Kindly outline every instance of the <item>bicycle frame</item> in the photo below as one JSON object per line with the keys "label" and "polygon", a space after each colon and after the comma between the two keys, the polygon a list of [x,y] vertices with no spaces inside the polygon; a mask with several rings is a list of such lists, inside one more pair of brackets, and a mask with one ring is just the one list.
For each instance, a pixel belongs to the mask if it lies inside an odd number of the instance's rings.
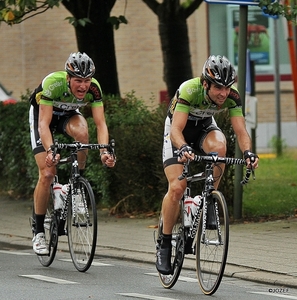
{"label": "bicycle frame", "polygon": [[[183,202],[186,196],[191,196],[191,183],[204,180],[205,182],[202,192],[202,200],[201,205],[197,209],[191,224],[185,237],[195,239],[201,215],[203,208],[203,223],[202,225],[203,241],[205,241],[206,220],[207,214],[207,200],[215,189],[214,186],[214,178],[213,173],[218,152],[211,152],[206,160],[201,158],[204,156],[195,156],[194,160],[199,161],[206,161],[205,170],[206,171],[189,176],[187,176],[189,169],[189,162],[184,165],[184,170],[182,174],[179,179],[185,178],[187,181],[187,186],[182,200]],[[242,164],[245,162],[241,159],[236,159],[234,158],[230,159],[226,158],[226,161],[221,161],[224,163]],[[218,215],[218,209],[216,205],[215,210],[216,214],[219,234],[219,244],[223,243],[222,242],[221,238],[220,225]],[[248,182],[251,172],[248,168],[245,178],[241,183],[245,184]],[[195,241],[194,239],[192,246],[194,245]],[[194,248],[192,247],[194,253]]]}
{"label": "bicycle frame", "polygon": [[[229,164],[246,165],[245,159],[223,157],[219,157],[217,152],[213,152],[203,156],[195,155],[193,159],[187,161],[184,165],[182,174],[177,178],[180,180],[187,180],[187,185],[183,197],[180,202],[180,216],[174,225],[172,237],[172,251],[173,261],[171,261],[172,267],[172,273],[168,275],[158,274],[164,288],[172,288],[178,279],[182,266],[185,254],[192,254],[196,255],[196,267],[198,282],[203,293],[209,295],[213,294],[219,286],[223,275],[227,258],[229,239],[229,221],[228,210],[224,196],[220,191],[214,188],[214,184],[216,180],[214,177],[214,169],[217,163]],[[184,201],[188,197],[195,198],[191,194],[191,183],[204,180],[204,185],[201,192],[202,200],[199,204],[195,203],[198,206],[195,211],[188,212],[194,214],[190,224],[185,225]],[[203,172],[192,175],[189,172],[189,165],[191,161],[201,162],[205,163],[205,168]],[[240,184],[246,184],[249,180],[252,170],[247,168],[245,177]],[[162,235],[162,215],[160,215],[160,221],[159,225],[158,236]]]}
{"label": "bicycle frame", "polygon": [[[49,254],[44,256],[38,256],[39,261],[43,266],[48,267],[53,261],[56,254],[59,236],[66,235],[68,240],[69,251],[73,262],[77,270],[81,272],[87,271],[91,265],[95,253],[97,237],[97,217],[96,200],[91,185],[88,180],[81,175],[78,166],[78,151],[89,149],[107,149],[109,153],[115,157],[114,148],[115,144],[113,139],[109,144],[83,144],[79,142],[74,142],[70,144],[60,144],[56,141],[51,147],[54,158],[58,150],[63,149],[70,150],[70,156],[60,159],[57,165],[67,164],[71,164],[69,179],[69,193],[64,201],[61,209],[54,209],[53,200],[55,197],[53,190],[53,185],[58,182],[58,175],[55,175],[54,179],[51,185],[51,201],[48,208],[44,224],[47,245],[49,249]],[[33,235],[35,229],[34,210],[31,225]]]}
{"label": "bicycle frame", "polygon": [[[187,188],[187,195],[190,194],[190,189],[189,184],[196,181],[200,181],[204,180],[205,182],[204,187],[202,191],[202,198],[203,200],[199,208],[198,207],[191,225],[189,229],[188,237],[195,239],[202,211],[203,207],[203,222],[202,226],[203,237],[203,241],[205,241],[206,220],[207,214],[207,203],[208,205],[207,199],[211,196],[211,192],[215,190],[214,185],[214,180],[213,173],[215,165],[211,162],[207,162],[205,168],[205,173],[198,173],[192,176],[187,178],[188,185]],[[217,217],[219,236],[221,237],[220,229],[219,218]],[[216,216],[218,216],[218,210],[216,206]],[[219,239],[219,243],[222,243],[221,239]],[[197,242],[194,239],[193,243]]]}
{"label": "bicycle frame", "polygon": [[[77,193],[77,180],[80,176],[78,165],[77,151],[73,150],[70,155],[69,157],[60,160],[58,164],[59,165],[71,163],[70,177],[69,180],[71,194],[67,196],[66,201],[64,201],[61,213],[60,219],[67,220],[68,213],[68,209],[70,198],[69,196],[71,196],[72,206],[72,212],[75,218],[77,213],[76,206],[75,196]],[[58,182],[58,177],[56,174],[55,178],[55,182]],[[88,211],[86,211],[87,215],[87,218],[89,218]],[[82,197],[83,201],[85,201],[85,197]],[[83,204],[86,205],[86,203]]]}
{"label": "bicycle frame", "polygon": [[[80,176],[78,165],[78,151],[88,149],[94,150],[98,150],[103,148],[107,148],[114,157],[115,155],[114,147],[116,143],[112,139],[110,144],[83,144],[79,142],[75,142],[72,144],[59,144],[56,140],[54,145],[50,146],[53,151],[53,156],[55,156],[58,149],[70,149],[71,153],[69,157],[64,158],[59,161],[58,165],[71,163],[71,169],[69,181],[71,194],[72,206],[72,212],[75,218],[77,213],[76,206],[75,196],[77,193],[77,183]],[[65,220],[67,219],[69,200],[69,194],[66,200],[63,205],[61,219]],[[87,212],[86,210],[87,218],[89,218],[88,210]],[[58,180],[57,174],[54,180]],[[85,203],[85,197],[82,197],[82,198]],[[83,204],[86,206],[86,203]]]}

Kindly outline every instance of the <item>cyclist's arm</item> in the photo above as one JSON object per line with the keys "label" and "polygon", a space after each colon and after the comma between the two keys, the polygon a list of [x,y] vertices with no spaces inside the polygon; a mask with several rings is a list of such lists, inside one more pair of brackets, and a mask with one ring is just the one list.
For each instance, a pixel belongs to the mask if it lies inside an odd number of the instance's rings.
{"label": "cyclist's arm", "polygon": [[175,147],[179,149],[182,145],[186,144],[186,142],[182,133],[185,127],[187,122],[188,114],[184,112],[176,111],[173,114],[171,129],[170,136],[172,142]]}
{"label": "cyclist's arm", "polygon": [[[105,118],[103,106],[95,106],[97,107],[92,107],[92,113],[94,121],[96,126],[97,132],[97,140],[99,144],[108,144],[109,140],[108,131]],[[106,151],[106,149],[101,150],[104,151]]]}
{"label": "cyclist's arm", "polygon": [[186,142],[183,133],[183,131],[186,125],[188,117],[188,113],[179,111],[174,111],[171,128],[170,137],[171,140],[173,144],[177,149],[184,150],[181,155],[179,159],[180,162],[184,162],[188,159],[193,159],[194,155],[193,153],[189,153],[186,149],[188,148],[186,147],[185,149]]}
{"label": "cyclist's arm", "polygon": [[50,129],[50,124],[52,119],[53,113],[53,106],[49,105],[40,104],[39,107],[39,115],[38,128],[40,136],[43,146],[47,151],[53,143],[52,136]]}
{"label": "cyclist's arm", "polygon": [[[252,143],[249,135],[246,129],[246,127],[245,120],[243,116],[234,116],[230,118],[232,126],[236,135],[237,140],[240,148],[243,153],[247,150],[251,151],[252,147]],[[258,167],[258,159],[256,156],[255,160],[256,161],[252,164],[254,169]]]}
{"label": "cyclist's arm", "polygon": [[[104,109],[103,106],[93,106],[92,109],[92,113],[94,121],[96,126],[97,132],[97,139],[99,144],[108,144],[109,142],[109,135],[107,126],[104,113]],[[102,149],[100,150],[101,156],[101,160],[103,164],[109,167],[113,167],[115,162],[114,157],[107,153],[107,149]]]}
{"label": "cyclist's arm", "polygon": [[50,128],[50,124],[52,119],[53,111],[53,106],[49,105],[40,104],[39,107],[39,115],[38,128],[40,136],[43,146],[46,151],[47,154],[45,160],[47,167],[51,167],[57,164],[60,158],[60,156],[58,153],[55,158],[50,148],[50,147],[53,143],[52,136]]}

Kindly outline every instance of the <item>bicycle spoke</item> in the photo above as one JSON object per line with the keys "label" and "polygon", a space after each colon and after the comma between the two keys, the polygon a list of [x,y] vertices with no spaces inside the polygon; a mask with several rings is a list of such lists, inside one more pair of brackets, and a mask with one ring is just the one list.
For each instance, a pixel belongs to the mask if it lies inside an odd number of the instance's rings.
{"label": "bicycle spoke", "polygon": [[97,234],[97,214],[96,205],[93,193],[90,185],[88,181],[83,178],[79,178],[79,188],[81,195],[81,200],[84,204],[79,207],[77,202],[73,208],[72,202],[69,206],[68,221],[68,236],[69,248],[72,259],[75,266],[79,271],[84,272],[90,267],[95,253]]}
{"label": "bicycle spoke", "polygon": [[196,246],[197,248],[196,260],[197,274],[199,284],[204,294],[211,295],[216,291],[220,284],[223,275],[227,257],[229,233],[229,219],[226,204],[223,195],[219,192],[215,191],[213,194],[215,209],[216,214],[219,214],[219,217],[216,215],[216,228],[209,229],[205,228],[205,234],[203,234],[203,220],[200,221],[197,236]]}

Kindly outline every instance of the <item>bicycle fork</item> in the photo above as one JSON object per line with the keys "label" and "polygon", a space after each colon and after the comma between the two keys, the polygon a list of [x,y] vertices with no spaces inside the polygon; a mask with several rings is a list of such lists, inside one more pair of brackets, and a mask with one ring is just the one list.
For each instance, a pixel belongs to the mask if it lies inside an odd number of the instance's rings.
{"label": "bicycle fork", "polygon": [[[196,251],[195,246],[197,239],[199,226],[202,226],[201,230],[201,234],[200,243],[207,245],[217,245],[215,246],[223,245],[219,214],[218,206],[217,201],[206,200],[207,198],[203,195],[203,201],[201,205],[197,210],[187,236],[187,245],[191,240],[191,247],[193,255]],[[209,240],[206,236],[206,230],[217,231],[217,240]],[[213,213],[214,221],[213,228],[207,228],[207,222],[208,214],[210,214]],[[210,204],[214,208],[209,209]],[[201,221],[202,221],[202,225],[199,225]],[[201,218],[202,216],[202,220],[200,220]]]}

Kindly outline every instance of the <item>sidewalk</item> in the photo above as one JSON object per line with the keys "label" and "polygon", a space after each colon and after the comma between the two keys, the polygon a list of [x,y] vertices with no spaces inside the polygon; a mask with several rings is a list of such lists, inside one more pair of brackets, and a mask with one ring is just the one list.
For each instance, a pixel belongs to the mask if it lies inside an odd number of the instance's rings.
{"label": "sidewalk", "polygon": [[[225,272],[225,276],[261,282],[272,285],[297,288],[297,269],[296,265],[297,247],[297,218],[289,220],[282,220],[270,222],[230,225],[230,239],[228,257]],[[153,236],[156,230],[157,218],[139,219],[117,218],[100,211],[98,217],[98,237],[96,255],[108,257],[116,257],[124,259],[155,263],[155,248]],[[0,241],[19,245],[28,246],[28,249],[32,249],[32,238],[28,220],[31,214],[32,202],[21,200],[5,199],[0,196],[0,209],[1,213],[0,224]],[[195,270],[195,257],[187,255],[184,262],[184,268]],[[68,250],[67,237],[60,237],[58,249]]]}

